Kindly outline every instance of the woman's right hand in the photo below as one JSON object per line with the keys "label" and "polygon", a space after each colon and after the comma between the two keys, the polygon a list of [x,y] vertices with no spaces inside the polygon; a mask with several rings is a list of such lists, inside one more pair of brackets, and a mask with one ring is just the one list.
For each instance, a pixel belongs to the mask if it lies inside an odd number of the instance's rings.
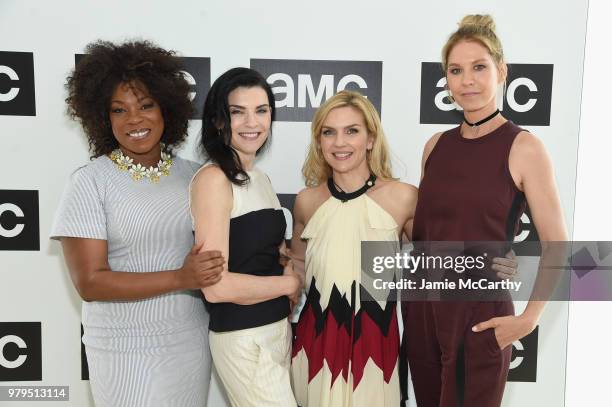
{"label": "woman's right hand", "polygon": [[225,261],[220,251],[215,250],[205,251],[198,253],[203,244],[193,246],[190,252],[186,257],[182,266],[177,272],[178,284],[182,289],[200,289],[215,284],[220,281]]}

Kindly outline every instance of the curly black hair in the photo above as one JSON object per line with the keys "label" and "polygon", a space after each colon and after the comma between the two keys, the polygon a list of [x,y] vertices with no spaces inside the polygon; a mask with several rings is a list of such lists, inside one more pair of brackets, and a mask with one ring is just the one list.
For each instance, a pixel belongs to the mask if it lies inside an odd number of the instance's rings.
{"label": "curly black hair", "polygon": [[78,63],[65,84],[69,95],[66,99],[68,115],[81,123],[87,137],[92,158],[108,154],[118,147],[118,143],[113,134],[109,116],[111,96],[116,87],[122,83],[138,82],[144,84],[152,98],[160,105],[164,123],[164,132],[160,140],[166,144],[166,150],[171,151],[183,141],[187,135],[188,126],[193,110],[189,97],[190,88],[182,73],[183,66],[180,59],[176,57],[174,51],[167,51],[148,41],[130,41],[120,44],[116,44],[106,41],[99,40],[86,45],[86,55]]}

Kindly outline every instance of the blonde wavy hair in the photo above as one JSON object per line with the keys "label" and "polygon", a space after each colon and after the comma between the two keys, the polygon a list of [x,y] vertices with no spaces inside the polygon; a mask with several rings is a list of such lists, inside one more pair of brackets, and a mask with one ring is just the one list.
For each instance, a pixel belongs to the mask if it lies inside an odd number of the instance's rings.
{"label": "blonde wavy hair", "polygon": [[448,68],[448,56],[456,44],[462,41],[476,41],[486,48],[499,69],[505,63],[502,45],[495,31],[496,27],[493,18],[489,15],[483,15],[475,14],[473,15],[466,15],[459,24],[459,28],[450,36],[443,48],[442,53],[442,66],[445,74]]}
{"label": "blonde wavy hair", "polygon": [[313,118],[311,126],[311,142],[308,148],[307,157],[302,168],[302,172],[306,186],[311,187],[317,186],[327,181],[332,175],[332,170],[325,160],[321,150],[319,142],[324,121],[332,110],[341,107],[353,107],[361,112],[368,131],[368,135],[373,138],[373,148],[367,152],[366,157],[369,170],[380,179],[387,180],[393,179],[391,170],[389,148],[382,127],[380,118],[376,109],[369,100],[358,92],[344,90],[334,95],[319,107]]}

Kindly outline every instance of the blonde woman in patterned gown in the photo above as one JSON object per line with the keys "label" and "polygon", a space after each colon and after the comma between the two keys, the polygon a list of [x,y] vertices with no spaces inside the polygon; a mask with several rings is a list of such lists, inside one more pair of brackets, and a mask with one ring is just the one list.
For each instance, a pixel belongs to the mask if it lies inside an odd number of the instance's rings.
{"label": "blonde woman in patterned gown", "polygon": [[400,402],[399,363],[400,340],[395,301],[390,296],[372,301],[362,297],[360,257],[362,241],[388,241],[393,250],[397,249],[403,231],[409,236],[417,197],[417,188],[392,178],[387,144],[376,109],[366,98],[355,92],[341,91],[324,103],[316,113],[312,123],[312,140],[303,170],[307,187],[298,194],[294,208],[294,227],[291,251],[297,268],[305,272],[307,299],[299,318],[292,354],[292,376],[297,401],[302,407],[335,406],[398,406]]}

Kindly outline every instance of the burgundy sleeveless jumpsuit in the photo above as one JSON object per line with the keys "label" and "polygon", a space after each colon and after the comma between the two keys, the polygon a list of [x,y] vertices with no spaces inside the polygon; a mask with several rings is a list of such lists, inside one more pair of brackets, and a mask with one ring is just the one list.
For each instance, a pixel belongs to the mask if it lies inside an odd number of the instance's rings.
{"label": "burgundy sleeveless jumpsuit", "polygon": [[[490,133],[475,139],[466,139],[461,136],[459,126],[442,134],[425,164],[424,176],[421,182],[414,222],[413,241],[512,241],[518,229],[518,223],[526,205],[524,194],[516,186],[510,174],[508,163],[510,149],[515,138],[522,129],[508,121]],[[477,333],[470,331],[473,325],[497,316],[514,315],[512,301],[478,302],[461,302],[440,301],[436,302],[404,302],[402,306],[405,351],[409,364],[418,407],[496,407],[500,405],[508,373],[512,346],[500,350],[492,329]]]}

